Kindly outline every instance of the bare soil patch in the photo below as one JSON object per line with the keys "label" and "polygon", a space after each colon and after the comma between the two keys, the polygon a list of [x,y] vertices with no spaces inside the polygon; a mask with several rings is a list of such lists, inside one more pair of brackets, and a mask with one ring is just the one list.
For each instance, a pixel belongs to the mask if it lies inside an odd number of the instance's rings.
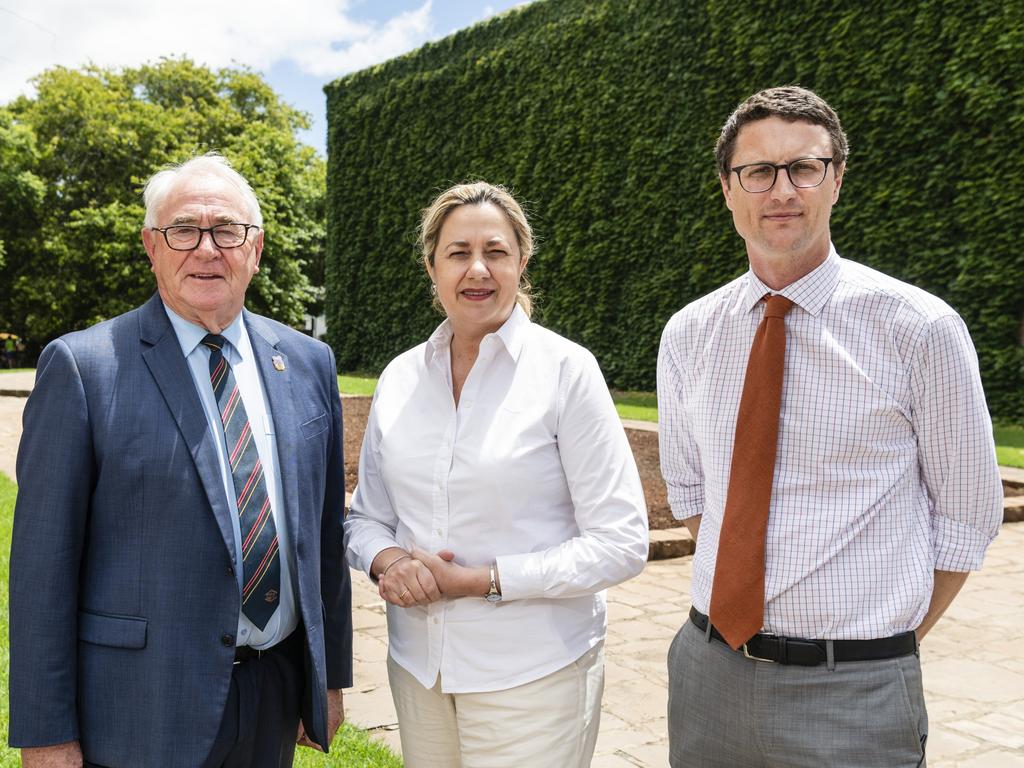
{"label": "bare soil patch", "polygon": [[[672,518],[668,505],[666,489],[660,473],[658,445],[658,436],[656,432],[626,429],[626,433],[633,451],[643,486],[648,507],[650,529],[662,529],[681,526],[681,521]],[[359,454],[371,401],[370,397],[345,397],[343,402],[345,467],[345,488],[350,491],[356,486]]]}

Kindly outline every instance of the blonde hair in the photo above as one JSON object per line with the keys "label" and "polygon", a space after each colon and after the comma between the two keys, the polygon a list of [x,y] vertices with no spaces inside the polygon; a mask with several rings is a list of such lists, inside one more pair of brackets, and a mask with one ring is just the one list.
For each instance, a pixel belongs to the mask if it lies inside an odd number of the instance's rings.
{"label": "blonde hair", "polygon": [[[452,210],[463,205],[476,205],[493,204],[505,213],[515,234],[521,257],[526,264],[534,251],[533,233],[524,210],[504,186],[478,181],[453,186],[439,194],[423,212],[418,233],[418,242],[424,263],[434,267],[434,258],[440,232],[445,220]],[[531,287],[524,267],[517,290],[516,301],[528,316],[532,315],[533,299]],[[433,300],[434,306],[443,313],[443,308],[435,294]]]}

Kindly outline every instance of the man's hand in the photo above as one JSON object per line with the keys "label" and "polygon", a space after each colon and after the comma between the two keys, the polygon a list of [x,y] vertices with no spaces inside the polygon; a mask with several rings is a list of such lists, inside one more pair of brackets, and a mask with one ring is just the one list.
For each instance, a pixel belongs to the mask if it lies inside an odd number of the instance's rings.
{"label": "man's hand", "polygon": [[[327,693],[328,705],[327,741],[330,745],[344,718],[343,690],[339,689],[329,689]],[[300,746],[311,748],[320,751],[324,751],[319,745],[311,741],[305,732],[303,724],[300,720],[296,742]]]}
{"label": "man's hand", "polygon": [[24,768],[83,768],[83,758],[78,740],[55,745],[35,748],[25,748],[21,749],[22,764]]}
{"label": "man's hand", "polygon": [[916,631],[917,639],[919,643],[938,621],[948,608],[965,583],[969,574],[965,572],[951,572],[935,570],[934,575],[934,583],[932,595],[928,611]]}
{"label": "man's hand", "polygon": [[327,693],[328,701],[328,740],[332,742],[336,733],[340,726],[344,721],[344,712],[343,693],[342,689],[329,689]]}

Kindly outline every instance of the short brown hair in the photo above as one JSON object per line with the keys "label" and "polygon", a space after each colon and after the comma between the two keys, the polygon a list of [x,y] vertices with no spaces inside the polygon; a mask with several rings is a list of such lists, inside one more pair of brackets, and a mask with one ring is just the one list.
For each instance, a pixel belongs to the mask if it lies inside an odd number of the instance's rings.
{"label": "short brown hair", "polygon": [[[491,204],[502,210],[508,219],[515,234],[521,257],[526,261],[532,256],[534,249],[533,233],[524,210],[507,189],[500,185],[493,185],[483,181],[454,185],[440,193],[423,212],[418,235],[418,241],[424,263],[433,267],[438,238],[444,222],[450,212],[459,206]],[[516,300],[529,317],[532,312],[533,297],[530,284],[524,269],[520,279]],[[434,306],[443,312],[443,308],[435,295]]]}
{"label": "short brown hair", "polygon": [[847,138],[843,131],[837,114],[826,101],[810,90],[797,86],[782,86],[759,91],[737,106],[723,126],[715,147],[715,155],[719,176],[729,178],[731,158],[739,131],[745,124],[772,117],[777,117],[790,122],[803,121],[826,128],[831,140],[834,166],[840,167],[847,161],[849,150]]}

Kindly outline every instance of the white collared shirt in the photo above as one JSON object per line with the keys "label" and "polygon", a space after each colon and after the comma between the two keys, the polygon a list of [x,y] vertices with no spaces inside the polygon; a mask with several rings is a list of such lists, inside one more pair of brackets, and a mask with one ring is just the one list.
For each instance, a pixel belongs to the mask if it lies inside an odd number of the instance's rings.
{"label": "white collared shirt", "polygon": [[[261,463],[265,469],[264,476],[279,541],[281,584],[278,608],[261,631],[240,610],[235,643],[261,649],[267,648],[285,639],[297,627],[298,619],[292,585],[295,581],[294,566],[289,555],[289,536],[286,526],[274,425],[270,411],[266,404],[260,376],[241,312],[221,334],[228,342],[222,350],[238,385],[241,398],[251,425],[253,437]],[[229,468],[227,447],[219,409],[209,376],[210,350],[200,343],[209,331],[185,320],[164,304],[202,401],[210,431],[218,448],[219,468],[232,521],[235,549],[234,561],[240,596],[242,589],[242,547],[234,484]]]}
{"label": "white collared shirt", "polygon": [[[928,609],[935,571],[977,570],[1002,518],[1002,494],[991,429],[973,346],[963,321],[946,303],[922,290],[852,261],[842,260],[833,248],[824,264],[779,292],[796,303],[786,317],[786,353],[778,448],[767,533],[765,631],[794,637],[842,639],[878,638],[917,628]],[[692,598],[695,608],[708,613],[721,523],[728,486],[736,420],[750,346],[765,309],[760,299],[772,291],[750,272],[677,312],[663,332],[658,369],[661,462],[673,514],[680,519],[702,515],[693,571]]]}
{"label": "white collared shirt", "polygon": [[439,676],[445,693],[502,690],[535,680],[574,661],[604,637],[606,625],[605,588],[638,574],[646,561],[648,539],[645,501],[634,459],[597,362],[587,350],[529,321],[518,305],[504,325],[481,341],[478,357],[464,384],[457,409],[453,400],[450,363],[451,327],[446,320],[426,342],[392,360],[379,379],[360,456],[359,477],[345,525],[349,563],[367,572],[375,556],[386,547],[450,549],[460,564],[474,567],[497,563],[504,600],[494,605],[477,596],[442,600],[425,607],[387,607],[391,657],[429,689]]}

